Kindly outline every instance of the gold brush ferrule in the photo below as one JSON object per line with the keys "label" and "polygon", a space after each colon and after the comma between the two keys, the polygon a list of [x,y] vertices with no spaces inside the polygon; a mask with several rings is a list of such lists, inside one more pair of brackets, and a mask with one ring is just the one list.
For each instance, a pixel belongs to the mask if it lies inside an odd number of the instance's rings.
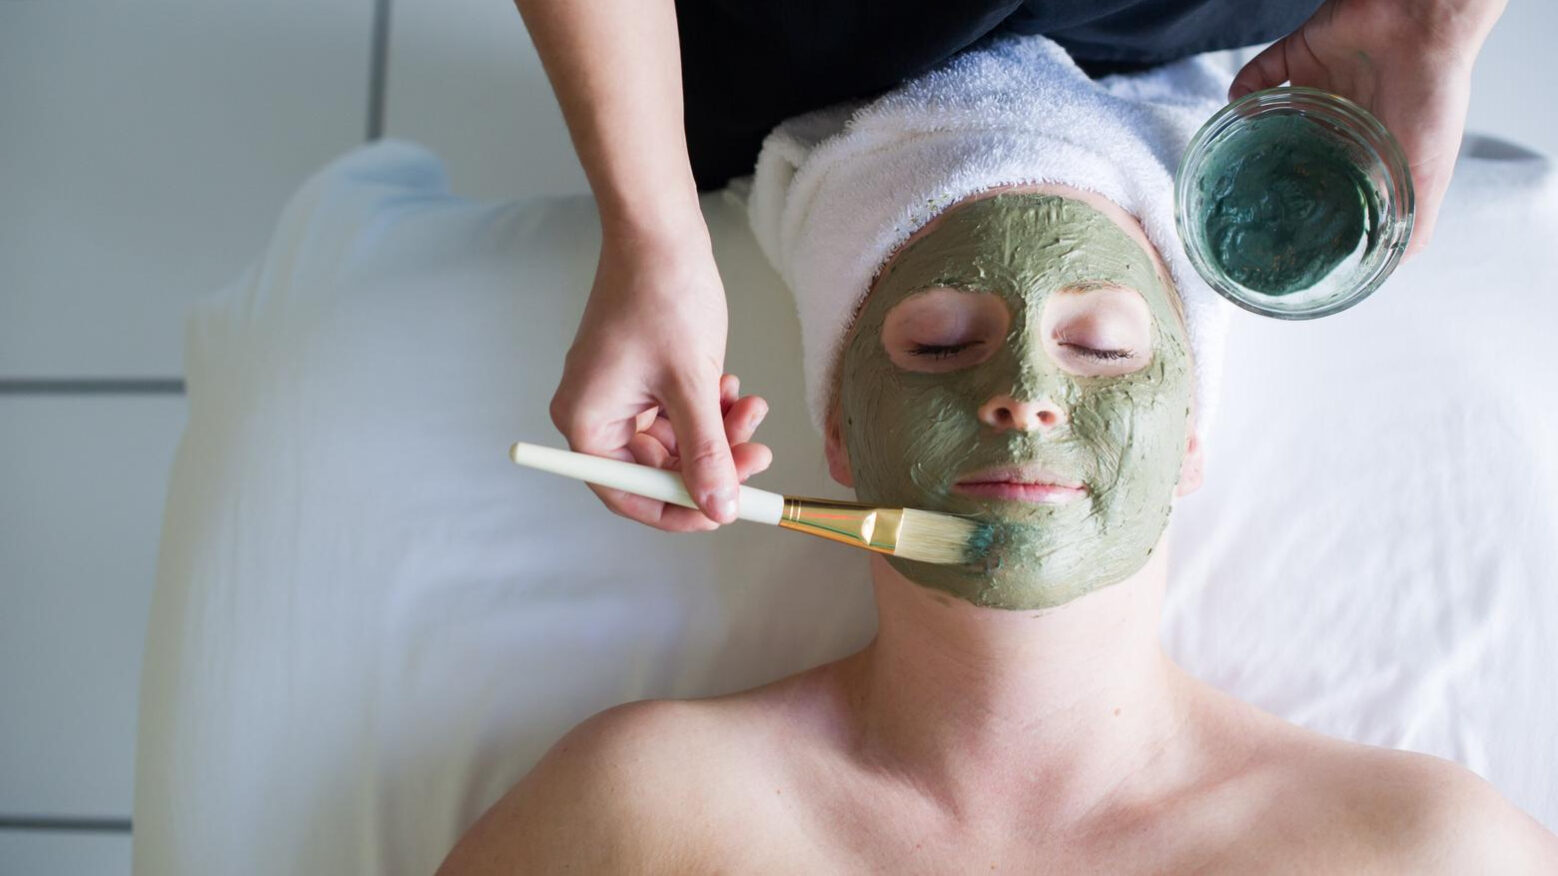
{"label": "gold brush ferrule", "polygon": [[887,554],[894,554],[897,548],[903,519],[903,509],[873,507],[854,503],[823,499],[785,497],[782,518],[779,523],[780,527],[812,534],[843,543]]}

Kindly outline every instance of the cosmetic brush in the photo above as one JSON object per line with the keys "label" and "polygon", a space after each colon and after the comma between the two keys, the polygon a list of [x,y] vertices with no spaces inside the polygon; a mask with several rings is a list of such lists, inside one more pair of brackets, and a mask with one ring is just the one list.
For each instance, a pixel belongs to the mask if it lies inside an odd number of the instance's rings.
{"label": "cosmetic brush", "polygon": [[[986,523],[953,515],[907,508],[878,507],[842,501],[787,496],[743,485],[739,487],[738,518],[773,525],[885,554],[923,562],[954,565],[980,562],[989,546],[992,531]],[[698,508],[677,472],[522,442],[512,445],[509,457],[517,464],[686,507]]]}

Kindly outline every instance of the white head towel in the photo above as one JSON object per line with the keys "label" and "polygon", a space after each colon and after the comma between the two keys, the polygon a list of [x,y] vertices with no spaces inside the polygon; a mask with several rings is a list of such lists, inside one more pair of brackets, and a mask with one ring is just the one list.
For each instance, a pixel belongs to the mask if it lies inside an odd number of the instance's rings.
{"label": "white head towel", "polygon": [[1173,171],[1193,132],[1222,104],[1236,61],[1227,55],[1202,56],[1138,75],[1091,81],[1059,46],[1038,36],[1005,36],[991,41],[865,105],[833,107],[785,121],[767,137],[758,160],[748,207],[751,226],[763,250],[796,297],[802,331],[807,402],[814,423],[821,431],[843,341],[857,308],[891,252],[946,207],[960,199],[1008,183],[1056,183],[1096,192],[1135,215],[1168,265],[1183,300],[1196,369],[1197,428],[1204,440],[1213,416],[1224,337],[1231,308],[1206,285],[1185,256],[1174,226]]}

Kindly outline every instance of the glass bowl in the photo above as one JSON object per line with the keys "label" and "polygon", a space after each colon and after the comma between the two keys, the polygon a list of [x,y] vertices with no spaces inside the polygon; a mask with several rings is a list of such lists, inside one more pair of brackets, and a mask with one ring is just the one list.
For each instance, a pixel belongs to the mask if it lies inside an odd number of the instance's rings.
{"label": "glass bowl", "polygon": [[1358,303],[1378,288],[1401,261],[1413,225],[1414,194],[1407,161],[1397,141],[1370,113],[1345,98],[1312,88],[1282,87],[1255,92],[1227,105],[1204,124],[1187,148],[1176,173],[1176,222],[1186,252],[1200,275],[1223,296],[1244,309],[1275,318],[1308,319],[1336,313]]}

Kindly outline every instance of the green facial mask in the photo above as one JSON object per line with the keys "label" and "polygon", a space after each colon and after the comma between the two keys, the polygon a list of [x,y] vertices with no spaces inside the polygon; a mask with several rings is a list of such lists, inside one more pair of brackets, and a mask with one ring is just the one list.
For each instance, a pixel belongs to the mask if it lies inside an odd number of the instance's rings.
{"label": "green facial mask", "polygon": [[[1050,195],[1014,193],[963,203],[942,216],[938,226],[902,250],[879,278],[859,317],[841,363],[841,429],[861,502],[975,515],[993,524],[993,545],[984,563],[976,566],[937,566],[891,557],[893,566],[911,580],[982,606],[1014,610],[1051,608],[1126,578],[1144,565],[1167,524],[1174,487],[1189,440],[1188,417],[1192,388],[1188,343],[1169,296],[1146,252],[1109,218],[1082,202]],[[1149,363],[1131,374],[1109,377],[1082,377],[1063,370],[1045,350],[1039,322],[1047,300],[1063,290],[1115,284],[1141,293],[1152,315],[1152,354]],[[881,340],[884,321],[895,305],[919,291],[940,287],[999,295],[1011,316],[1004,344],[982,362],[950,373],[904,371],[891,360]],[[1087,495],[1056,506],[956,494],[954,483],[983,468],[1035,463],[1086,485]],[[995,429],[979,420],[979,407],[996,395],[1008,393],[1017,400],[1051,400],[1065,413],[1065,421],[1047,430]]]}

